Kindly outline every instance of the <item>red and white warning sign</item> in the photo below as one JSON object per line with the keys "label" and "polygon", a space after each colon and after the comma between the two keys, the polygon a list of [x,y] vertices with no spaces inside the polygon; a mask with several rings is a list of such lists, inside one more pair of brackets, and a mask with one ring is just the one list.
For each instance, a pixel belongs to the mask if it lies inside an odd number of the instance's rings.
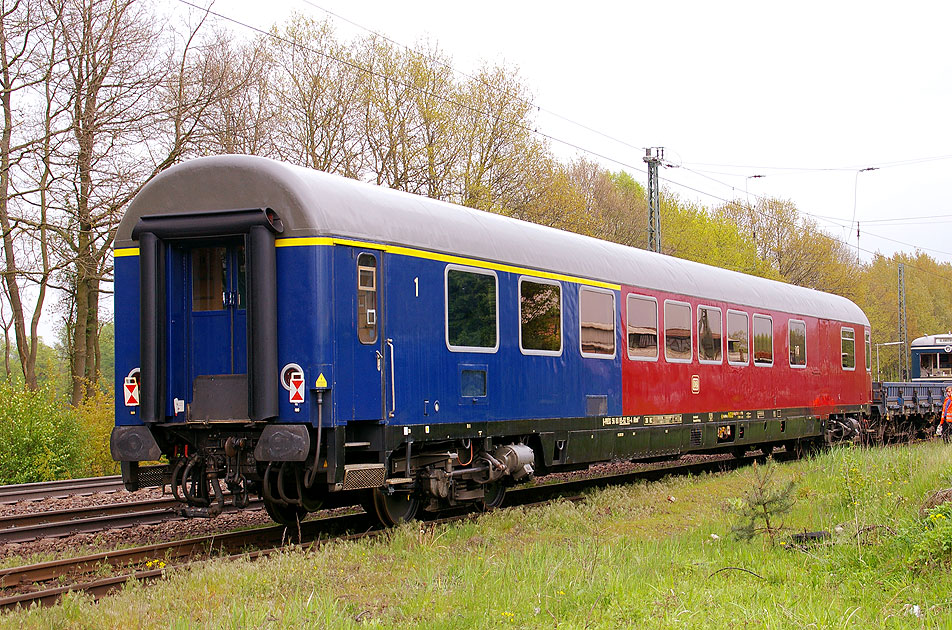
{"label": "red and white warning sign", "polygon": [[303,373],[299,372],[293,372],[289,378],[290,389],[289,392],[289,401],[294,404],[304,403],[304,391],[305,381]]}
{"label": "red and white warning sign", "polygon": [[124,387],[123,387],[125,406],[139,406],[139,381],[134,377],[126,377],[124,380]]}

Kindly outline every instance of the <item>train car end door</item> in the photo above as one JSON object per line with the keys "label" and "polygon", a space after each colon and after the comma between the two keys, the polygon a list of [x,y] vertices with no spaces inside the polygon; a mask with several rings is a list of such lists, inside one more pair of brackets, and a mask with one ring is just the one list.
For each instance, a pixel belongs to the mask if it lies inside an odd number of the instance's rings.
{"label": "train car end door", "polygon": [[357,346],[355,353],[355,370],[359,384],[356,388],[354,404],[354,420],[380,420],[386,418],[384,386],[389,372],[389,352],[386,346],[381,305],[382,252],[364,252],[357,253],[356,262],[356,320]]}
{"label": "train car end door", "polygon": [[232,241],[225,243],[188,248],[185,258],[186,279],[185,288],[187,323],[187,346],[188,402],[187,419],[191,421],[239,420],[248,418],[247,333],[247,305],[245,248],[243,241]]}

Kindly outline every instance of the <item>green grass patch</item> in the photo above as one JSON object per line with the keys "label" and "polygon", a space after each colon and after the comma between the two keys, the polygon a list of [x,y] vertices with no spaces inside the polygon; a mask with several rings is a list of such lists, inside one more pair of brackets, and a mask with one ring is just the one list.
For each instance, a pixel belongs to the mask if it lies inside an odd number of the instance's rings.
{"label": "green grass patch", "polygon": [[[840,448],[803,461],[775,465],[772,483],[794,482],[794,508],[781,518],[783,529],[775,538],[759,535],[744,543],[731,535],[737,503],[757,480],[751,469],[594,491],[583,503],[559,502],[540,508],[508,508],[471,521],[436,527],[411,523],[373,541],[334,543],[320,549],[294,548],[258,562],[215,561],[189,570],[172,570],[164,582],[147,588],[135,585],[97,604],[73,595],[60,606],[4,615],[0,628],[367,628],[921,628],[952,628],[952,509],[941,506],[919,513],[924,499],[934,490],[952,486],[952,448],[937,443],[873,450]],[[800,549],[788,538],[793,532],[830,531],[830,538]]]}

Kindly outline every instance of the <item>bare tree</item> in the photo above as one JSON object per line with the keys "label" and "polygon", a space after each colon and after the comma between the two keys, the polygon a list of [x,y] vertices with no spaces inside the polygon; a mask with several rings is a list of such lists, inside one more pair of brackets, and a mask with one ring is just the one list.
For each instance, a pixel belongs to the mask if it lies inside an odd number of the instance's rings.
{"label": "bare tree", "polygon": [[[60,52],[49,28],[56,18],[55,7],[42,2],[29,2],[17,0],[1,0],[0,8],[0,104],[3,114],[3,128],[0,134],[0,231],[2,235],[4,259],[4,295],[10,306],[10,323],[5,322],[5,348],[9,352],[8,330],[12,324],[20,364],[26,386],[32,389],[37,388],[36,361],[38,342],[37,328],[44,304],[51,269],[45,221],[41,214],[39,232],[25,210],[25,195],[35,191],[17,190],[16,174],[30,155],[41,154],[50,147],[55,131],[41,124],[38,135],[32,135],[36,128],[30,125],[26,113],[31,96],[49,84],[50,67],[59,60]],[[34,283],[37,292],[28,333],[26,320],[28,307],[24,298],[24,284]],[[29,258],[35,244],[39,247],[40,270],[35,274]],[[41,189],[47,182],[41,173],[38,185]],[[21,182],[28,190],[31,185]]]}
{"label": "bare tree", "polygon": [[196,59],[185,69],[192,74],[192,80],[205,87],[193,101],[204,104],[196,113],[194,119],[199,131],[194,140],[194,153],[201,155],[226,153],[277,156],[276,142],[282,137],[275,127],[279,118],[279,99],[275,97],[269,74],[270,66],[268,48],[261,39],[235,45],[229,33],[218,30],[202,45]]}
{"label": "bare tree", "polygon": [[112,230],[118,219],[118,213],[138,173],[130,154],[120,155],[130,144],[129,129],[142,123],[143,107],[151,90],[156,87],[156,79],[143,73],[143,66],[156,56],[156,34],[149,29],[145,18],[133,0],[64,0],[58,23],[67,55],[62,68],[69,80],[63,99],[69,106],[68,118],[73,141],[61,151],[60,165],[71,170],[69,186],[63,192],[62,205],[67,218],[65,237],[73,255],[69,278],[74,298],[75,314],[70,331],[71,399],[75,405],[91,392],[97,379],[96,354],[101,283],[109,272],[107,260],[112,242]]}
{"label": "bare tree", "polygon": [[270,75],[276,95],[275,104],[278,112],[276,148],[280,158],[305,166],[350,177],[358,177],[364,156],[364,145],[358,123],[361,107],[359,69],[350,47],[337,41],[330,22],[320,22],[301,16],[295,16],[280,28],[275,28],[272,44],[269,48],[271,71]]}
{"label": "bare tree", "polygon": [[525,165],[527,155],[548,153],[533,137],[530,114],[533,109],[527,92],[516,74],[507,68],[485,66],[468,81],[462,91],[462,115],[463,150],[459,175],[459,200],[466,205],[483,209],[508,206],[508,199],[517,198],[525,186]]}

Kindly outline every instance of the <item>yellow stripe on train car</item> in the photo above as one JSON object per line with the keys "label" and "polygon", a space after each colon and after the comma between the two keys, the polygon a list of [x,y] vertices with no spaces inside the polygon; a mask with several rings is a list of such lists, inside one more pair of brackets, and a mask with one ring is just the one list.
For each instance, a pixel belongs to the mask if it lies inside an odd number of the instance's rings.
{"label": "yellow stripe on train car", "polygon": [[300,237],[280,239],[276,240],[276,247],[326,246],[331,245],[340,245],[379,250],[392,254],[492,270],[531,276],[540,278],[563,281],[615,290],[621,290],[619,284],[605,282],[567,275],[469,258],[399,246],[330,237]]}

